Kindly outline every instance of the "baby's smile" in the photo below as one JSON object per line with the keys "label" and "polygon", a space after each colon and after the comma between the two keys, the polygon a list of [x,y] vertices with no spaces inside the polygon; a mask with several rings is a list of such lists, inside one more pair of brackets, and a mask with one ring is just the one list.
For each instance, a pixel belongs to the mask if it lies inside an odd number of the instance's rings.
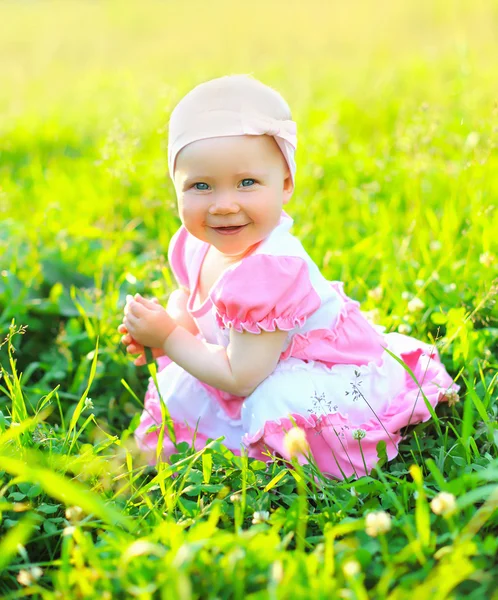
{"label": "baby's smile", "polygon": [[238,233],[244,229],[250,224],[248,223],[241,225],[222,226],[210,227],[217,233],[223,235],[233,235]]}

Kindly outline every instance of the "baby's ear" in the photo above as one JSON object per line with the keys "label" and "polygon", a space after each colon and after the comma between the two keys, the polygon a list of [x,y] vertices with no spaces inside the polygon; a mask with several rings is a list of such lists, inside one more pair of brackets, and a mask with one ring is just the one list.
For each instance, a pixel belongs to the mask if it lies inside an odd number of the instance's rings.
{"label": "baby's ear", "polygon": [[288,172],[287,170],[287,174],[284,180],[283,185],[283,204],[287,204],[290,200],[294,191],[294,184],[289,170]]}

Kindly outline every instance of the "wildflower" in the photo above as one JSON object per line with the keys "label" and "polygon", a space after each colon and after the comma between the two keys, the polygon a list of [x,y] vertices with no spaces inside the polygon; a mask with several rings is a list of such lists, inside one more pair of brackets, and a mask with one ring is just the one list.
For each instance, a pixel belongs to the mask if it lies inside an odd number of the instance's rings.
{"label": "wildflower", "polygon": [[72,536],[75,531],[75,527],[73,526],[68,526],[63,529],[63,535],[66,536]]}
{"label": "wildflower", "polygon": [[361,440],[366,436],[366,431],[363,429],[357,429],[353,431],[352,434],[353,439],[360,441]]}
{"label": "wildflower", "polygon": [[236,503],[241,502],[242,497],[240,493],[235,493],[230,496],[230,500],[232,503]]}
{"label": "wildflower", "polygon": [[269,512],[267,511],[255,511],[253,515],[252,524],[258,524],[267,522],[269,518]]}
{"label": "wildflower", "polygon": [[397,329],[399,333],[404,334],[408,334],[412,331],[412,327],[409,324],[403,323],[399,325]]}
{"label": "wildflower", "polygon": [[456,405],[459,402],[460,398],[458,393],[457,392],[457,391],[452,389],[445,392],[444,397],[447,401],[449,407]]}
{"label": "wildflower", "polygon": [[65,513],[66,519],[72,522],[76,522],[79,521],[83,512],[82,508],[78,506],[74,506],[67,508]]}
{"label": "wildflower", "polygon": [[32,577],[28,571],[23,569],[21,569],[18,574],[17,576],[17,580],[21,585],[26,586],[30,586],[33,581]]}
{"label": "wildflower", "polygon": [[478,145],[480,138],[479,133],[478,133],[474,131],[469,133],[465,141],[465,147],[468,149],[473,149]]}
{"label": "wildflower", "polygon": [[356,576],[360,571],[360,567],[359,563],[355,560],[350,560],[343,564],[342,569],[344,574],[347,579],[352,578]]}
{"label": "wildflower", "polygon": [[88,396],[85,400],[84,406],[83,410],[90,409],[91,411],[94,407],[94,405],[92,399],[89,397]]}
{"label": "wildflower", "polygon": [[496,259],[496,257],[492,254],[488,252],[484,252],[486,253],[481,254],[479,258],[479,262],[483,265],[487,267],[488,267],[492,266]]}
{"label": "wildflower", "polygon": [[437,515],[448,516],[452,514],[456,509],[456,499],[454,495],[450,493],[446,492],[441,492],[436,496],[434,497],[430,504],[432,511]]}
{"label": "wildflower", "polygon": [[293,427],[291,430],[286,433],[284,440],[284,447],[288,454],[292,458],[300,454],[306,453],[309,449],[309,445],[307,441],[305,432],[301,428],[297,427]]}
{"label": "wildflower", "polygon": [[442,246],[441,242],[438,240],[434,240],[430,242],[429,246],[430,250],[435,251],[440,250]]}
{"label": "wildflower", "polygon": [[419,288],[423,287],[425,283],[424,280],[420,279],[418,279],[414,281],[416,287]]}
{"label": "wildflower", "polygon": [[377,302],[381,300],[383,296],[383,289],[380,285],[367,292],[368,297],[373,299],[373,300]]}
{"label": "wildflower", "polygon": [[407,307],[409,312],[418,312],[416,311],[423,309],[425,306],[425,304],[420,298],[416,297],[409,301]]}
{"label": "wildflower", "polygon": [[370,513],[366,517],[366,533],[371,536],[374,537],[387,532],[391,529],[391,516],[387,512],[383,511],[379,511]]}
{"label": "wildflower", "polygon": [[29,569],[30,570],[21,569],[17,576],[17,580],[20,584],[24,586],[28,586],[35,582],[42,576],[43,572],[41,568],[36,566]]}

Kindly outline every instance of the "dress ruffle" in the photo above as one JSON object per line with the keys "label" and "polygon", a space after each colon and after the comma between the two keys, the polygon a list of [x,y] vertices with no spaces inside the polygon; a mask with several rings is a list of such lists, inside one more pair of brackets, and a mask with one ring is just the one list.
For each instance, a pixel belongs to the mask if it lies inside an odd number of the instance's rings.
{"label": "dress ruffle", "polygon": [[[422,381],[422,391],[407,371],[405,375],[405,388],[392,401],[387,409],[381,414],[363,422],[353,422],[346,416],[338,412],[319,416],[314,415],[306,416],[295,413],[291,415],[298,427],[303,429],[314,460],[322,472],[331,477],[338,478],[354,476],[359,477],[369,473],[378,460],[377,445],[380,441],[385,441],[388,461],[398,455],[398,445],[402,438],[401,429],[410,425],[429,420],[432,416],[423,398],[423,393],[433,409],[440,401],[446,401],[448,390],[458,391],[460,387],[454,384],[435,353],[427,366],[422,364],[423,348],[415,350],[401,354],[401,358],[412,371],[418,382]],[[255,434],[244,434],[243,443],[248,449],[249,456],[267,461],[272,460],[266,454],[278,454],[286,459],[290,459],[284,444],[285,434],[294,426],[289,417],[266,422]],[[303,465],[309,461],[302,455],[298,461]]]}
{"label": "dress ruffle", "polygon": [[231,327],[239,332],[245,331],[258,334],[262,331],[271,332],[277,330],[290,331],[305,324],[307,318],[317,310],[321,302],[320,298],[311,284],[306,261],[299,257],[280,256],[258,254],[248,257],[233,269],[227,269],[209,296],[216,310],[216,318],[218,326],[225,328]]}
{"label": "dress ruffle", "polygon": [[359,303],[348,298],[342,292],[343,282],[331,282],[331,285],[344,300],[333,327],[326,329],[316,329],[303,333],[294,334],[288,347],[281,355],[281,359],[292,357],[310,361],[319,361],[330,367],[336,364],[342,364],[365,365],[372,361],[379,362],[384,351],[384,338],[367,320],[359,308]]}

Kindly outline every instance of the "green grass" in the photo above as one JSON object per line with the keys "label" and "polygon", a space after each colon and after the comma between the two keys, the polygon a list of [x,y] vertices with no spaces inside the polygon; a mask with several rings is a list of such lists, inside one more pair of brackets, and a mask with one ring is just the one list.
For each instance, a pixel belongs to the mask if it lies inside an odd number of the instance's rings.
{"label": "green grass", "polygon": [[[498,10],[494,2],[442,2],[254,2],[237,8],[224,2],[75,2],[0,2],[0,78],[0,558],[0,597],[49,599],[174,598],[184,599],[405,598],[497,598],[498,457],[497,396],[498,113],[496,79]],[[329,482],[311,467],[257,461],[232,455],[218,439],[197,453],[181,443],[172,465],[145,466],[133,443],[148,375],[121,352],[117,330],[127,293],[140,293],[166,299],[174,284],[165,258],[169,239],[178,226],[173,187],[167,175],[166,145],[168,113],[185,92],[203,79],[247,71],[280,90],[291,106],[298,125],[297,188],[288,210],[295,220],[295,231],[327,278],[344,280],[346,293],[357,300],[375,322],[435,344],[449,372],[462,387],[459,404],[437,407],[436,418],[412,429],[396,459],[358,480]],[[365,532],[367,514],[381,510],[391,514],[391,530],[376,537]],[[429,503],[441,490],[456,496],[456,511],[450,516],[435,515]],[[415,297],[424,304],[412,312],[407,305]]]}

